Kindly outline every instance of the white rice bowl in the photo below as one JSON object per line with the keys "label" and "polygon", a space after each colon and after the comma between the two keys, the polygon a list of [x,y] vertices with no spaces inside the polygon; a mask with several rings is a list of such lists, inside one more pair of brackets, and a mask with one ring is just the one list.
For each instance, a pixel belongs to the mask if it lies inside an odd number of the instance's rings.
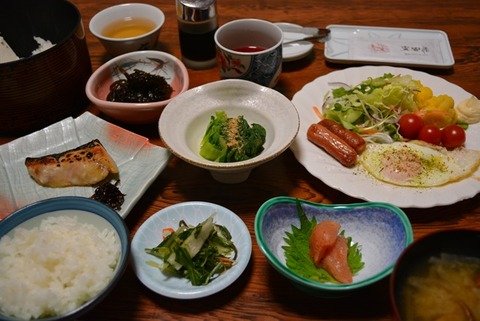
{"label": "white rice bowl", "polygon": [[61,315],[73,310],[92,298],[108,284],[112,277],[120,255],[120,246],[113,231],[106,230],[101,231],[91,224],[78,222],[77,216],[60,216],[58,217],[48,217],[41,222],[39,227],[29,229],[18,227],[14,230],[13,237],[6,235],[0,240],[0,271],[9,272],[0,274],[0,306],[4,313],[24,319],[36,318],[53,315]]}
{"label": "white rice bowl", "polygon": [[46,320],[53,321],[77,319],[95,306],[109,294],[121,278],[127,266],[130,249],[128,228],[120,215],[112,209],[97,201],[83,197],[66,196],[53,198],[37,202],[18,210],[0,222],[0,321],[27,320]]}

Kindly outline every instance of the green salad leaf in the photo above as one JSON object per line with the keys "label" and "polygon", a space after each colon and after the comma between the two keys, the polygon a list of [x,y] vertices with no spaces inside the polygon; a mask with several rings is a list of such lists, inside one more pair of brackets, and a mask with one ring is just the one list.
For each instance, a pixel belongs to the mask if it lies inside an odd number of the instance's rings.
{"label": "green salad leaf", "polygon": [[414,80],[411,75],[396,75],[387,73],[382,76],[374,78],[369,78],[352,88],[345,86],[333,89],[324,101],[323,112],[324,117],[340,123],[346,128],[361,134],[367,138],[381,142],[391,142],[401,139],[396,124],[401,115],[407,112],[415,112],[418,108],[415,98],[415,94],[419,91],[422,85],[418,80]]}
{"label": "green salad leaf", "polygon": [[[287,245],[283,246],[287,267],[296,273],[306,278],[323,283],[327,282],[336,283],[340,283],[330,275],[325,269],[317,267],[309,256],[309,239],[317,222],[314,216],[310,221],[301,207],[301,203],[297,198],[296,205],[300,221],[300,227],[292,225],[292,232],[286,232],[287,237],[284,239]],[[351,237],[346,237],[348,244],[348,251],[347,260],[351,271],[353,275],[359,272],[364,266],[364,262],[362,262],[362,255],[358,243],[353,243]],[[343,230],[340,235],[345,235]]]}
{"label": "green salad leaf", "polygon": [[148,264],[159,269],[164,273],[187,278],[194,286],[205,285],[233,266],[237,255],[237,249],[232,241],[232,237],[228,229],[221,225],[214,224],[212,215],[203,222],[193,227],[187,225],[182,219],[177,230],[170,234],[157,246],[153,248],[145,248],[146,253],[150,254],[163,260],[163,264],[158,264],[153,261],[147,261]]}

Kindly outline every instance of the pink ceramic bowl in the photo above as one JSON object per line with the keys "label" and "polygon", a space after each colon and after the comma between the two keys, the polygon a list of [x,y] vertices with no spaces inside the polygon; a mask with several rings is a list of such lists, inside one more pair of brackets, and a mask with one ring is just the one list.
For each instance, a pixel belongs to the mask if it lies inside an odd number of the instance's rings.
{"label": "pink ceramic bowl", "polygon": [[[185,66],[179,59],[172,55],[161,51],[137,51],[121,55],[107,62],[98,68],[91,76],[86,85],[86,93],[91,102],[96,105],[100,111],[114,119],[124,123],[133,124],[145,124],[157,122],[165,106],[174,98],[188,89],[189,85],[189,77],[188,72]],[[120,79],[125,79],[125,75],[119,70],[123,70],[129,74],[133,73],[135,69],[164,77],[173,89],[170,99],[161,101],[145,103],[112,102],[107,100],[111,84]]]}

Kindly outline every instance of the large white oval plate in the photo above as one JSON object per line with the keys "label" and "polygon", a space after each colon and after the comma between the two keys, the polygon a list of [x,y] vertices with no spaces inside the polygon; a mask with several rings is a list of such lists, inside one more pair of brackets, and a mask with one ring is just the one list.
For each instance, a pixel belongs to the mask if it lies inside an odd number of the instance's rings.
{"label": "large white oval plate", "polygon": [[[323,103],[325,94],[333,88],[338,87],[339,82],[351,85],[355,85],[368,78],[381,76],[385,73],[400,74],[409,74],[433,90],[434,95],[447,94],[451,96],[457,104],[463,100],[473,96],[461,88],[441,78],[430,75],[426,73],[403,68],[379,66],[378,67],[364,66],[344,69],[322,76],[307,84],[298,92],[294,96],[292,100],[298,111],[300,119],[300,129],[294,142],[290,147],[298,161],[313,175],[329,186],[353,197],[369,201],[390,203],[403,208],[427,208],[444,205],[450,205],[462,200],[474,197],[480,190],[480,168],[469,178],[443,186],[431,188],[413,188],[396,186],[382,182],[369,175],[358,167],[350,168],[344,167],[322,150],[307,140],[306,134],[308,127],[319,120],[314,111],[313,106],[321,107]],[[465,148],[480,150],[480,124],[475,124],[468,127]]]}
{"label": "large white oval plate", "polygon": [[[206,202],[192,201],[177,204],[164,208],[146,220],[137,231],[131,243],[131,253],[133,269],[141,282],[151,290],[167,297],[179,299],[191,299],[209,296],[222,290],[231,284],[242,274],[249,262],[252,250],[251,236],[244,222],[233,212],[222,206]],[[238,251],[238,255],[235,265],[229,270],[204,286],[194,286],[185,278],[169,277],[156,268],[145,263],[150,260],[161,264],[162,260],[146,253],[144,248],[152,248],[158,245],[162,240],[162,230],[169,227],[176,229],[181,219],[190,225],[197,225],[206,219],[214,213],[214,223],[225,226],[230,232],[234,243]]]}

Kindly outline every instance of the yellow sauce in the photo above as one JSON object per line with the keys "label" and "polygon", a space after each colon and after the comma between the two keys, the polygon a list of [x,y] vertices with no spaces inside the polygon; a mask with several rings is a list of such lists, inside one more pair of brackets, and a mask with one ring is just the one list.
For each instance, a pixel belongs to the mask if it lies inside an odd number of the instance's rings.
{"label": "yellow sauce", "polygon": [[150,20],[142,18],[129,17],[115,21],[108,25],[102,30],[102,34],[107,37],[114,38],[129,38],[139,36],[145,34],[149,32],[155,28],[155,23]]}

